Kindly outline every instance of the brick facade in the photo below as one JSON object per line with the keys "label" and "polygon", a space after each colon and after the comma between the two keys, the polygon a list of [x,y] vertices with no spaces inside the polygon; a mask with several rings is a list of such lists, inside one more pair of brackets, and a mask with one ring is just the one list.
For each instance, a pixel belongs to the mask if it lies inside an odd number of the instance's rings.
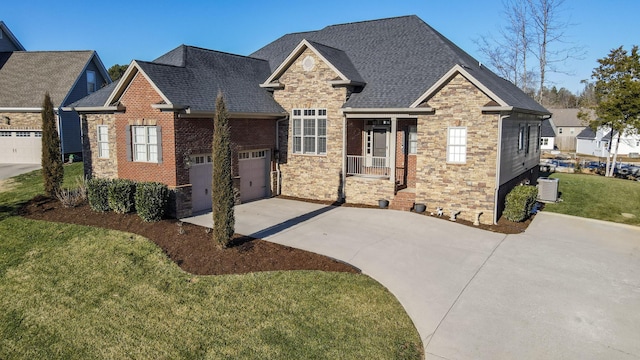
{"label": "brick facade", "polygon": [[[425,203],[428,210],[432,211],[441,206],[448,215],[451,210],[460,211],[459,217],[473,222],[476,212],[482,212],[481,222],[488,224],[493,222],[498,136],[498,115],[490,115],[482,114],[480,109],[492,100],[461,75],[456,75],[439,91],[427,101],[429,106],[435,109],[435,115],[418,116],[418,149],[416,177],[416,202]],[[447,163],[447,135],[449,127],[467,127],[467,140],[466,163],[462,164]]]}
{"label": "brick facade", "polygon": [[[335,79],[337,74],[312,51],[308,49],[302,53],[280,77],[279,82],[284,85],[284,89],[274,91],[274,99],[290,114],[294,108],[323,108],[327,110],[327,155],[305,155],[292,153],[292,129],[290,125],[287,134],[287,149],[286,158],[281,160],[281,189],[283,195],[312,199],[327,200],[338,200],[342,179],[342,169],[343,147],[342,137],[343,131],[343,117],[339,111],[346,100],[347,90],[341,87],[334,87],[328,82]],[[302,63],[307,56],[314,58],[315,66],[309,71],[304,71]]]}

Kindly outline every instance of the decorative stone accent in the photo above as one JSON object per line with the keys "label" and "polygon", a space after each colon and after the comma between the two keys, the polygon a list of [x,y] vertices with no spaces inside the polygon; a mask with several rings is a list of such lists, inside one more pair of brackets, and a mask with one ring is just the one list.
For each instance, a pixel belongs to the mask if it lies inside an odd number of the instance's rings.
{"label": "decorative stone accent", "polygon": [[[445,212],[460,211],[458,218],[474,222],[476,212],[481,211],[484,215],[480,220],[492,224],[495,192],[498,133],[498,115],[483,115],[480,110],[491,99],[461,75],[457,75],[443,86],[441,90],[428,100],[428,105],[435,109],[435,115],[420,116],[417,123],[418,141],[418,148],[416,172],[416,202],[426,203],[429,210],[434,211],[440,206]],[[462,164],[447,163],[447,145],[448,127],[462,126],[467,128],[467,143],[466,162]]]}
{"label": "decorative stone accent", "polygon": [[[13,130],[40,130],[42,127],[42,117],[40,112],[0,112],[0,130],[10,129]],[[7,122],[7,118],[8,120],[8,125]]]}
{"label": "decorative stone accent", "polygon": [[[88,114],[81,117],[81,124],[83,131],[83,157],[85,165],[85,175],[89,177],[108,178],[118,178],[118,170],[116,132],[116,124],[114,114]],[[108,126],[108,134],[109,154],[109,158],[100,158],[98,150],[98,129],[99,124]]]}
{"label": "decorative stone accent", "polygon": [[[274,99],[290,114],[294,108],[323,108],[327,110],[327,155],[305,155],[292,153],[292,129],[290,125],[287,134],[287,147],[280,150],[287,150],[286,157],[281,156],[282,195],[312,199],[327,200],[337,200],[341,184],[343,151],[342,139],[343,129],[343,117],[339,112],[346,99],[347,88],[333,87],[329,82],[337,77],[336,73],[312,51],[307,48],[280,77],[279,82],[284,85],[284,89],[274,91]],[[305,58],[312,58],[315,63],[312,71],[304,71],[303,62]]]}
{"label": "decorative stone accent", "polygon": [[387,179],[381,179],[362,177],[350,176],[346,178],[345,191],[347,203],[352,203],[370,205],[378,205],[378,200],[381,199],[392,200],[394,197],[394,185]]}

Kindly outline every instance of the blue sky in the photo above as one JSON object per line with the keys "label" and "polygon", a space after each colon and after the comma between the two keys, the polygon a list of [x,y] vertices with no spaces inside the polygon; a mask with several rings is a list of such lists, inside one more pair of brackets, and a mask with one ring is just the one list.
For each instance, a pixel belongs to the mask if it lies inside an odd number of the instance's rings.
{"label": "blue sky", "polygon": [[[4,2],[1,18],[27,50],[96,50],[107,68],[114,64],[128,64],[132,59],[152,60],[181,44],[196,46],[244,55],[249,54],[286,33],[317,30],[329,25],[397,16],[415,14],[476,58],[482,59],[473,40],[484,34],[497,33],[503,12],[501,0],[393,0],[342,1],[330,0],[315,1],[263,0],[196,0],[112,1],[31,0]],[[550,79],[558,88],[565,87],[574,92],[583,89],[580,80],[589,78],[598,58],[606,57],[609,51],[622,45],[628,49],[635,44],[640,44],[640,31],[636,26],[640,3],[636,0],[566,0],[563,15],[572,25],[566,32],[568,41],[585,47],[586,54],[582,60],[570,60],[565,67],[574,73],[569,75],[550,74]]]}

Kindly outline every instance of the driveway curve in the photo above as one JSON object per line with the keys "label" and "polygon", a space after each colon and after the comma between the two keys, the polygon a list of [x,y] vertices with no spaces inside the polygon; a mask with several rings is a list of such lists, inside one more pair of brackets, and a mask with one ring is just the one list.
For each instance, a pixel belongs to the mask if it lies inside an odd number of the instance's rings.
{"label": "driveway curve", "polygon": [[[389,289],[403,306],[414,323],[422,339],[427,359],[538,359],[543,358],[640,359],[640,346],[636,340],[640,328],[640,228],[540,212],[525,234],[516,235],[498,234],[415,213],[387,210],[327,206],[276,198],[272,198],[236,206],[236,232],[329,256],[354,265]],[[211,227],[211,214],[182,220]]]}

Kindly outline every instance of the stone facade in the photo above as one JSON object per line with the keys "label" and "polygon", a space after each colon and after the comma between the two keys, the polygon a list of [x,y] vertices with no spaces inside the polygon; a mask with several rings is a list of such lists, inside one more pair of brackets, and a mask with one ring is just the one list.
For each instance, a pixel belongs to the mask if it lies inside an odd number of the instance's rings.
{"label": "stone facade", "polygon": [[[328,82],[337,78],[337,74],[312,51],[308,49],[303,52],[281,76],[279,82],[284,85],[284,89],[274,91],[274,99],[290,114],[294,108],[321,108],[327,110],[327,155],[308,155],[292,153],[292,125],[288,128],[286,158],[280,160],[281,178],[281,193],[285,195],[310,199],[327,200],[337,200],[342,181],[343,137],[343,117],[340,110],[346,99],[347,89],[342,87],[334,87]],[[313,58],[315,63],[312,69],[304,70],[302,62],[307,57]]]}
{"label": "stone facade", "polygon": [[[480,109],[492,100],[465,78],[458,74],[445,84],[441,90],[427,100],[429,106],[435,109],[435,115],[419,116],[417,125],[418,139],[418,146],[416,178],[416,202],[425,203],[428,210],[433,211],[438,207],[442,207],[447,215],[451,211],[460,211],[459,217],[473,222],[477,212],[482,212],[481,222],[489,224],[493,223],[494,200],[496,185],[496,172],[498,133],[498,115],[489,115],[481,113]],[[467,127],[466,163],[460,164],[447,162],[447,136],[449,127]]]}
{"label": "stone facade", "polygon": [[[108,178],[112,179],[118,177],[117,147],[116,136],[116,123],[114,114],[88,114],[81,117],[83,133],[83,157],[85,165],[84,169],[86,177]],[[98,125],[106,125],[108,128],[109,157],[99,157],[98,146]]]}
{"label": "stone facade", "polygon": [[395,192],[395,185],[387,179],[374,178],[351,176],[346,177],[345,190],[345,201],[349,203],[372,205],[378,205],[378,200],[385,199],[390,201],[394,198]]}
{"label": "stone facade", "polygon": [[0,112],[0,130],[40,130],[42,127],[42,117],[40,112]]}

